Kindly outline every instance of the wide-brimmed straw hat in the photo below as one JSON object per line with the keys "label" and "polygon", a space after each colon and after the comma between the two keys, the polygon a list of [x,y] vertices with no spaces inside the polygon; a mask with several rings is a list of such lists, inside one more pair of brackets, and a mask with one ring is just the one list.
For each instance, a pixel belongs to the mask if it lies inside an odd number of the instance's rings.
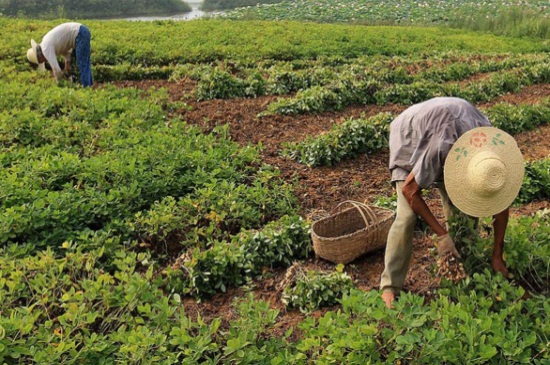
{"label": "wide-brimmed straw hat", "polygon": [[45,70],[45,63],[40,63],[38,62],[37,49],[38,45],[32,38],[31,41],[31,48],[28,49],[27,54],[27,58],[30,62],[38,65],[41,70]]}
{"label": "wide-brimmed straw hat", "polygon": [[524,171],[524,164],[523,157],[514,138],[505,132],[495,127],[480,127],[471,130],[462,135],[454,144],[446,159],[444,167],[444,178],[445,186],[452,203],[463,212],[474,217],[485,217],[500,213],[510,206],[518,194],[523,181]]}

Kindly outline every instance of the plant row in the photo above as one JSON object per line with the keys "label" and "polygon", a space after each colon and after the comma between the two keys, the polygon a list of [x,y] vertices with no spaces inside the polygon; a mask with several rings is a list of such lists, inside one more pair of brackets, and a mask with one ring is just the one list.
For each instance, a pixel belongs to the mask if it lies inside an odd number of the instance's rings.
{"label": "plant row", "polygon": [[499,1],[491,0],[482,2],[467,0],[444,2],[433,0],[428,0],[421,3],[412,0],[404,1],[393,0],[385,1],[356,2],[351,0],[324,0],[313,2],[299,0],[297,1],[285,1],[269,6],[265,5],[235,10],[224,14],[225,18],[247,20],[257,19],[266,20],[290,20],[341,23],[408,25],[430,26],[435,25],[448,25],[456,28],[489,31],[510,36],[537,36],[543,39],[548,36],[548,15],[549,11],[546,3],[542,0],[537,0],[520,3],[510,0]]}
{"label": "plant row", "polygon": [[200,100],[219,98],[252,97],[263,95],[278,95],[289,94],[315,87],[329,88],[339,82],[354,85],[375,81],[381,85],[402,84],[408,85],[418,82],[426,82],[441,83],[451,81],[460,81],[476,74],[506,70],[513,68],[539,64],[547,61],[548,57],[536,54],[516,56],[512,55],[498,55],[480,58],[479,55],[460,56],[452,54],[434,54],[422,58],[406,57],[361,57],[344,64],[334,64],[337,58],[330,64],[331,59],[307,63],[288,62],[275,64],[247,66],[233,65],[229,67],[225,64],[208,68],[202,67],[196,71],[187,67],[177,69],[172,78],[176,80],[183,77],[190,77],[197,80],[196,98]]}
{"label": "plant row", "polygon": [[[434,0],[428,0],[420,4],[413,1],[400,1],[394,0],[382,2],[357,3],[351,0],[323,0],[313,3],[303,0],[297,1],[283,1],[278,4],[269,6],[259,6],[251,8],[241,9],[227,13],[225,16],[231,19],[293,20],[325,22],[380,24],[417,24],[421,25],[444,24],[450,23],[456,18],[467,18],[480,13],[483,17],[494,16],[501,12],[518,6],[517,2],[509,0],[499,1],[490,0],[482,3],[470,0],[465,0],[449,2],[441,2]],[[549,12],[544,1],[536,0],[521,4],[525,9],[540,12],[541,16]]]}
{"label": "plant row", "polygon": [[[290,22],[236,22],[225,20],[204,19],[191,22],[160,21],[144,22],[85,20],[92,34],[91,51],[92,66],[99,65],[117,66],[126,62],[144,67],[217,62],[227,60],[250,63],[271,60],[277,61],[312,60],[322,57],[356,58],[367,55],[406,56],[420,53],[447,52],[451,49],[482,54],[511,53],[515,54],[545,52],[549,47],[538,41],[527,39],[515,39],[433,28],[361,27],[349,25],[339,25]],[[20,70],[29,70],[25,56],[26,49],[30,46],[30,38],[39,42],[45,34],[60,22],[0,17],[0,26],[3,30],[3,41],[0,45],[0,60],[6,60],[17,65]]]}
{"label": "plant row", "polygon": [[[280,220],[269,224],[260,232],[245,231],[227,241],[212,241],[207,245],[189,247],[166,272],[166,284],[168,288],[181,294],[192,294],[198,297],[210,296],[218,292],[224,292],[230,287],[242,286],[258,276],[267,268],[288,267],[293,261],[308,258],[311,254],[311,239],[309,233],[309,224],[296,217],[284,217]],[[526,176],[516,203],[523,204],[550,197],[550,158],[526,163]],[[288,288],[286,296],[290,306],[295,306],[303,310],[315,308],[322,304],[334,304],[334,300],[324,299],[317,299],[315,290],[309,288],[302,282]],[[540,260],[538,266],[535,259],[523,260],[521,268],[515,267],[526,276],[528,271],[539,288],[544,287],[544,291],[550,290],[544,283],[549,273],[545,271],[545,265],[550,264],[546,259]],[[171,238],[173,233],[167,220],[162,220],[165,224],[161,226],[157,224],[149,225],[156,232],[171,232]],[[324,275],[316,279],[315,274],[311,281],[320,288],[331,283],[331,278],[323,285]],[[485,249],[478,248],[477,261],[486,254]],[[307,284],[309,277],[303,273],[303,269],[296,269]],[[313,305],[301,296],[305,295],[318,304]],[[178,214],[170,215],[175,222],[180,220]],[[545,248],[540,247],[540,257],[544,257]],[[512,234],[511,241],[516,241],[516,235]],[[157,207],[154,211],[163,211]],[[140,220],[139,215],[136,220],[139,224]],[[137,231],[144,231],[142,226]],[[327,289],[334,294],[334,290]]]}
{"label": "plant row", "polygon": [[523,87],[528,85],[548,82],[550,78],[550,65],[547,61],[536,65],[521,67],[503,72],[492,74],[481,80],[469,81],[461,83],[454,82],[444,83],[420,80],[409,84],[387,84],[373,79],[357,80],[343,78],[325,87],[315,86],[297,93],[294,97],[282,98],[268,105],[266,109],[260,116],[275,114],[300,114],[339,110],[354,104],[373,104],[384,105],[392,103],[410,105],[437,96],[450,96],[461,97],[474,103],[491,100],[496,97],[508,92],[516,92]]}
{"label": "plant row", "polygon": [[525,165],[525,176],[523,182],[517,201],[520,203],[526,203],[538,200],[550,199],[550,157],[544,159],[533,161]]}
{"label": "plant row", "polygon": [[199,297],[204,297],[220,292],[225,292],[227,288],[241,286],[262,274],[267,269],[290,266],[293,261],[308,258],[312,253],[309,223],[304,221],[299,216],[286,216],[281,219],[268,224],[260,231],[245,231],[228,241],[213,242],[208,249],[195,248],[187,251],[177,259],[175,263],[166,270],[166,288],[181,294],[192,294]]}
{"label": "plant row", "polygon": [[[181,239],[181,245],[197,244],[212,239],[222,239],[243,229],[257,228],[276,218],[294,212],[296,204],[291,185],[284,182],[270,166],[261,166],[257,148],[244,148],[229,140],[227,128],[220,128],[207,135],[179,120],[167,120],[168,97],[165,91],[142,92],[132,89],[101,88],[96,90],[77,88],[59,88],[47,80],[38,79],[38,86],[6,81],[0,93],[0,188],[1,194],[0,245],[28,245],[33,249],[56,246],[65,241],[81,241],[84,236],[109,234],[124,241],[137,236],[172,235]],[[150,209],[170,198],[174,200],[173,208],[180,220],[166,232],[156,231],[155,219],[168,219],[167,214],[153,217],[147,215]],[[142,231],[137,232],[131,224],[138,213],[143,214],[136,223]]]}
{"label": "plant row", "polygon": [[[307,316],[283,333],[279,329],[282,313],[250,294],[233,302],[234,314],[223,326],[220,317],[208,320],[188,315],[182,307],[182,297],[177,291],[167,292],[162,276],[154,275],[159,266],[149,252],[138,253],[119,249],[113,252],[110,269],[104,265],[105,253],[102,247],[85,252],[78,245],[64,244],[65,255],[60,258],[50,249],[30,255],[21,255],[3,248],[0,258],[0,310],[0,360],[4,363],[76,364],[99,363],[159,363],[164,364],[229,363],[244,364],[263,363],[266,352],[270,353],[270,364],[311,364],[340,362],[352,364],[400,362],[463,364],[529,363],[542,365],[549,361],[548,344],[550,340],[550,301],[546,296],[534,294],[525,300],[525,291],[518,283],[490,273],[490,237],[480,237],[471,244],[465,267],[471,276],[457,285],[445,282],[429,301],[418,295],[403,292],[392,311],[386,308],[376,290],[366,292],[351,288],[345,275],[309,273],[298,277],[293,291],[286,291],[287,298],[309,310],[336,301],[338,306],[313,316]],[[550,255],[547,243],[550,236],[550,214],[541,212],[535,216],[511,220],[506,247],[508,268],[520,279],[536,272],[548,293]],[[261,246],[278,236],[266,232],[265,238],[246,236]],[[306,232],[294,227],[299,239]],[[324,293],[327,303],[323,303],[317,293]],[[335,282],[343,283],[341,288],[329,286]]]}
{"label": "plant row", "polygon": [[515,55],[510,54],[500,55],[463,54],[454,52],[444,52],[418,57],[374,56],[345,59],[341,57],[320,57],[314,60],[268,61],[254,62],[240,61],[236,62],[224,61],[209,63],[191,63],[161,66],[157,65],[135,65],[127,61],[114,65],[97,64],[94,68],[94,79],[99,82],[123,80],[168,79],[175,81],[185,78],[190,78],[197,81],[196,98],[200,100],[219,98],[254,97],[262,95],[280,95],[293,93],[314,86],[323,86],[343,77],[359,79],[370,78],[389,83],[398,83],[409,84],[418,80],[429,80],[434,82],[457,81],[479,73],[491,72],[544,62],[546,56],[539,54]]}
{"label": "plant row", "polygon": [[[397,116],[390,113],[381,113],[369,118],[350,118],[341,123],[334,125],[330,131],[319,136],[309,136],[301,142],[285,143],[282,154],[309,166],[333,165],[343,159],[350,158],[360,153],[373,153],[388,145],[389,123]],[[513,134],[533,129],[540,125],[546,124],[550,118],[550,100],[544,99],[533,105],[528,104],[516,105],[505,103],[499,103],[489,108],[481,108],[494,126]]]}

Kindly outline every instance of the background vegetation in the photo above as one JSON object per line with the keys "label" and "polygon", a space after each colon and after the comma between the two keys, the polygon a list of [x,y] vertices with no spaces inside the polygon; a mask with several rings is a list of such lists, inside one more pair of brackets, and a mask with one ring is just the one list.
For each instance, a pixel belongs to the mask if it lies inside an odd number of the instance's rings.
{"label": "background vegetation", "polygon": [[204,0],[200,7],[201,10],[206,11],[211,11],[233,9],[242,7],[255,6],[259,4],[274,4],[280,2],[284,0]]}
{"label": "background vegetation", "polygon": [[180,13],[191,11],[191,7],[186,3],[180,0],[120,0],[116,1],[102,0],[0,0],[0,14],[11,16],[20,16],[38,18],[75,18],[82,19],[99,18],[122,17],[141,15],[158,15]]}
{"label": "background vegetation", "polygon": [[316,1],[302,0],[288,0],[277,4],[244,8],[229,12],[224,15],[231,19],[293,20],[302,21],[340,23],[352,23],[372,25],[407,25],[430,26],[434,25],[455,27],[464,29],[481,30],[501,35],[547,38],[550,30],[549,7],[547,2],[542,0],[530,0],[518,2],[513,0],[495,1],[481,1],[472,0],[450,1],[429,0],[421,1],[407,1],[391,0],[387,1],[369,0],[362,1],[348,0],[320,0]]}
{"label": "background vegetation", "polygon": [[[461,232],[459,240],[469,278],[458,285],[444,282],[428,303],[422,295],[403,293],[393,310],[387,310],[376,291],[356,291],[341,266],[328,273],[305,272],[284,292],[288,305],[307,312],[334,302],[338,307],[308,317],[282,333],[279,312],[251,295],[234,299],[231,319],[204,319],[185,312],[182,302],[223,292],[233,286],[245,286],[274,267],[285,267],[311,256],[310,223],[299,216],[292,183],[281,179],[276,169],[261,162],[258,145],[241,146],[231,141],[226,126],[206,134],[177,117],[176,110],[187,107],[184,101],[171,101],[166,90],[137,91],[107,84],[115,79],[190,78],[200,86],[199,98],[253,97],[261,92],[284,96],[266,111],[300,113],[337,109],[347,102],[407,104],[440,89],[485,100],[549,80],[548,43],[538,38],[515,38],[438,28],[365,26],[290,22],[207,20],[188,22],[157,21],[148,23],[90,21],[93,71],[99,87],[85,89],[65,81],[54,85],[50,76],[31,69],[24,58],[31,38],[39,39],[58,22],[0,18],[3,37],[0,53],[0,363],[10,364],[322,364],[337,363],[492,364],[527,363],[541,365],[550,363],[550,269],[550,213],[545,211],[511,220],[506,242],[506,261],[514,277],[510,282],[490,271],[490,222],[482,221],[479,231]],[[308,138],[294,153],[334,164],[357,153],[378,150],[385,142],[385,126],[392,116],[384,114],[371,118],[350,119],[321,139]],[[548,122],[548,100],[535,105],[498,105],[488,110],[501,126],[516,134]],[[522,203],[549,198],[550,164],[545,160],[530,162],[520,198]],[[483,73],[494,74],[467,87],[451,87]],[[232,74],[224,68],[229,61],[235,66]]]}

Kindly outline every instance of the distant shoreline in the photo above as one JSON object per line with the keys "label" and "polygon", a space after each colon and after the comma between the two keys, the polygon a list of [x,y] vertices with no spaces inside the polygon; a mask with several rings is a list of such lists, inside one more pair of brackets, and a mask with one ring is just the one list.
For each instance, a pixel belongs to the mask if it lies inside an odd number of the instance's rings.
{"label": "distant shoreline", "polygon": [[117,20],[140,21],[170,20],[180,21],[196,19],[210,16],[215,15],[223,14],[223,11],[203,11],[199,9],[203,1],[186,1],[187,5],[191,6],[191,11],[182,13],[160,14],[152,14],[134,15],[126,17],[120,17],[96,18],[99,20]]}

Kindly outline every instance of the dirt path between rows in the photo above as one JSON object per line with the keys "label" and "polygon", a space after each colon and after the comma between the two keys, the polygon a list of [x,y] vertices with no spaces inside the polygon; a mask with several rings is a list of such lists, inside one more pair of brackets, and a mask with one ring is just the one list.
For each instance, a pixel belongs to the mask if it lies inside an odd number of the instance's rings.
{"label": "dirt path between rows", "polygon": [[[275,101],[278,97],[268,96],[251,99],[212,100],[197,102],[191,95],[195,85],[190,81],[184,80],[177,83],[158,80],[116,82],[117,87],[133,87],[141,89],[165,87],[169,92],[171,100],[185,102],[188,107],[176,112],[183,120],[200,127],[207,133],[218,125],[229,124],[232,139],[243,146],[249,144],[264,146],[261,154],[263,161],[278,168],[285,179],[298,181],[296,193],[301,205],[301,213],[305,218],[320,212],[331,212],[339,202],[347,200],[370,201],[379,196],[388,196],[392,194],[387,166],[388,156],[387,148],[374,155],[360,155],[353,159],[341,162],[335,166],[313,168],[305,166],[280,155],[283,142],[302,141],[307,135],[315,136],[330,130],[335,123],[340,123],[351,117],[367,117],[382,112],[391,112],[397,114],[407,107],[400,105],[378,106],[369,105],[349,107],[339,112],[291,116],[269,116],[258,118],[258,113],[265,110],[268,104]],[[426,295],[430,295],[432,280],[430,269],[435,263],[430,251],[433,246],[429,237],[422,232],[417,232],[411,265],[404,290]],[[286,270],[270,270],[266,277],[256,281],[253,289],[258,299],[266,300],[282,311],[276,326],[281,333],[303,319],[304,315],[296,311],[286,311],[280,300],[281,291],[278,285]],[[217,317],[227,321],[235,317],[231,305],[233,299],[243,296],[247,289],[234,288],[199,303],[188,297],[185,304],[188,315],[195,316],[199,314],[206,319]],[[363,290],[376,290],[383,267],[383,252],[379,251],[359,259],[346,267],[346,272],[354,278],[357,287]],[[522,134],[515,137],[527,161],[550,156],[550,124]],[[488,107],[500,101],[516,104],[537,102],[543,98],[550,96],[550,84],[529,86],[516,94],[508,94],[498,98],[489,103],[479,104],[478,107]],[[550,202],[543,201],[512,209],[512,215],[529,215],[540,209],[550,208]],[[321,259],[311,259],[306,263],[310,268],[331,269],[333,265]],[[428,202],[440,220],[442,214],[436,194],[430,192]],[[319,316],[328,309],[323,309],[310,315]]]}

